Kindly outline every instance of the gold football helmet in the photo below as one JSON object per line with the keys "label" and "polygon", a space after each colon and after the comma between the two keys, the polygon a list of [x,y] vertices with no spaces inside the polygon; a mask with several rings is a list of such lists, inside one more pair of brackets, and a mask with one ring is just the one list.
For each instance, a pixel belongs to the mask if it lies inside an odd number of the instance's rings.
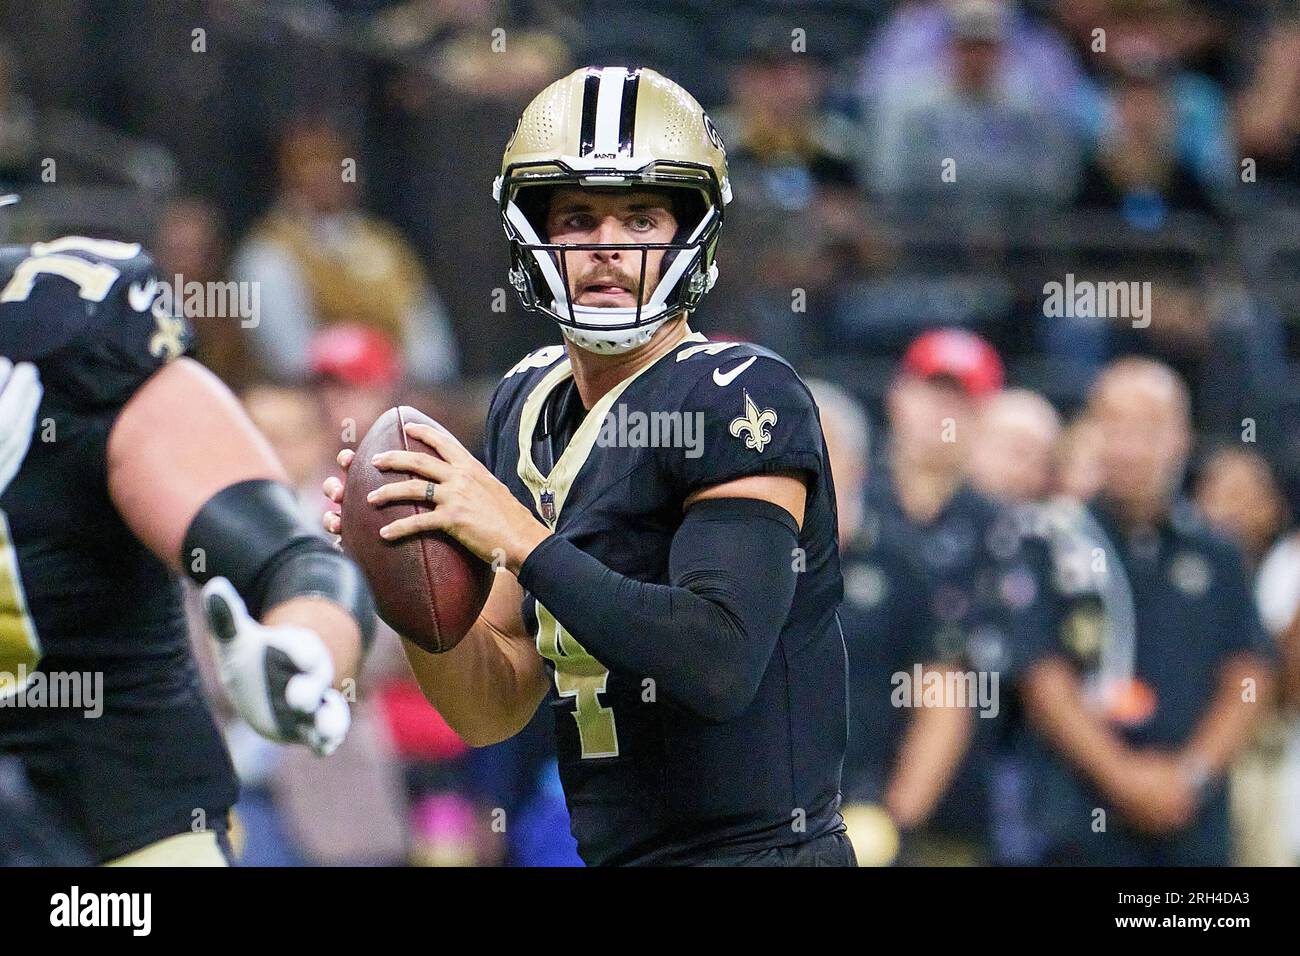
{"label": "gold football helmet", "polygon": [[[644,344],[667,318],[694,308],[717,279],[716,248],[731,189],[722,140],[703,108],[685,89],[649,68],[591,67],[576,71],[545,88],[525,109],[506,147],[500,173],[493,186],[511,249],[510,280],[525,308],[546,314],[559,323],[566,337],[582,348],[611,355]],[[556,244],[546,242],[544,223],[549,191],[560,184],[587,188],[670,187],[676,190],[679,230],[670,243]],[[665,249],[659,282],[647,297],[643,292],[635,306],[601,308],[571,303],[564,250],[613,249],[641,252],[641,290],[645,289],[646,252]]]}

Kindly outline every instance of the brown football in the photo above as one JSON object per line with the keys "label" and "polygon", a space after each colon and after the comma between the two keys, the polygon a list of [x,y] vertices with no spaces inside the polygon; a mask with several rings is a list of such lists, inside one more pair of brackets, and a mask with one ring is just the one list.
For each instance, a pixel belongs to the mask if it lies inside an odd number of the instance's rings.
{"label": "brown football", "polygon": [[341,539],[344,550],[361,566],[372,588],[380,617],[396,632],[430,653],[448,652],[463,638],[484,607],[492,582],[492,567],[452,538],[441,532],[426,532],[389,543],[379,536],[379,528],[395,520],[429,510],[424,505],[406,501],[376,507],[367,501],[367,494],[381,485],[411,478],[406,472],[381,472],[370,463],[373,456],[387,450],[407,450],[437,455],[432,448],[405,435],[403,424],[415,422],[442,429],[440,424],[410,406],[399,406],[384,412],[365,435],[348,470],[342,509]]}

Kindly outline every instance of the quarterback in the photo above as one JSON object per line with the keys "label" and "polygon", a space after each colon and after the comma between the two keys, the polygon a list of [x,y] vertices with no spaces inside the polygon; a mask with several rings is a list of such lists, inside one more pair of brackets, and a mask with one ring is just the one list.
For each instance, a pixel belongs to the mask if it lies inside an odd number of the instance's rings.
{"label": "quarterback", "polygon": [[[159,287],[150,258],[135,244],[67,236],[51,242],[0,249],[0,697],[0,756],[18,760],[43,811],[96,863],[224,866],[226,815],[236,796],[236,779],[216,725],[205,705],[190,652],[177,573],[205,583],[204,600],[224,683],[236,708],[254,729],[273,739],[305,743],[321,754],[336,748],[349,727],[348,705],[334,684],[355,671],[374,618],[369,591],[358,569],[315,529],[303,525],[277,459],[223,384],[185,356],[186,327],[156,300]],[[103,681],[102,713],[88,713],[61,700],[26,700],[27,690],[85,673]]]}
{"label": "quarterback", "polygon": [[[698,103],[685,90],[650,69],[584,68],[550,85],[528,105],[505,151],[495,191],[511,251],[510,279],[525,307],[558,322],[565,342],[530,353],[504,375],[489,407],[484,464],[443,432],[407,426],[442,456],[393,451],[376,456],[376,466],[419,476],[381,487],[371,501],[433,500],[434,509],[383,528],[387,539],[443,529],[499,568],[486,608],[462,643],[441,656],[407,645],[411,665],[429,700],[467,741],[480,746],[510,737],[525,726],[552,687],[561,773],[579,853],[590,864],[853,865],[839,810],[841,765],[846,741],[846,663],[837,610],[842,595],[832,481],[816,407],[804,384],[782,358],[761,347],[708,340],[688,327],[688,316],[716,279],[715,253],[730,188],[722,139]],[[617,423],[666,416],[701,424],[689,447],[627,438]],[[343,482],[330,478],[325,493],[341,502]],[[325,528],[337,532],[341,518],[330,513]]]}

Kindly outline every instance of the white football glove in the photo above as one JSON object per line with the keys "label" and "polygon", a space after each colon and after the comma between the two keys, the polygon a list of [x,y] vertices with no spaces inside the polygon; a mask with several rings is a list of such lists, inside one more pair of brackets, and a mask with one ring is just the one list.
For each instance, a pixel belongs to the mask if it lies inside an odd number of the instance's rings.
{"label": "white football glove", "polygon": [[35,428],[38,409],[42,399],[43,390],[36,367],[30,362],[13,363],[7,358],[0,356],[0,495],[4,492],[17,473],[29,449]]}
{"label": "white football glove", "polygon": [[326,756],[339,747],[350,727],[350,710],[344,696],[333,687],[334,663],[320,636],[310,629],[291,626],[264,626],[251,617],[240,595],[225,577],[215,577],[202,588],[202,600],[208,626],[216,640],[222,682],[241,716],[256,732],[273,741],[306,743],[317,755]]}

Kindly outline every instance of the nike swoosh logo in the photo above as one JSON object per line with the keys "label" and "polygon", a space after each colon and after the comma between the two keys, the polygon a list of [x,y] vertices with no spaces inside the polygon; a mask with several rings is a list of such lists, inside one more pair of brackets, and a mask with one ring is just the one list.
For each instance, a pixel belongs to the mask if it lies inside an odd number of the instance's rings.
{"label": "nike swoosh logo", "polygon": [[133,283],[128,287],[127,294],[128,302],[136,312],[146,312],[152,304],[157,290],[157,280],[150,279],[147,284]]}
{"label": "nike swoosh logo", "polygon": [[727,386],[732,382],[750,366],[755,360],[757,356],[752,356],[740,364],[727,373],[723,373],[721,368],[716,368],[713,372],[713,379],[716,385],[723,387]]}

